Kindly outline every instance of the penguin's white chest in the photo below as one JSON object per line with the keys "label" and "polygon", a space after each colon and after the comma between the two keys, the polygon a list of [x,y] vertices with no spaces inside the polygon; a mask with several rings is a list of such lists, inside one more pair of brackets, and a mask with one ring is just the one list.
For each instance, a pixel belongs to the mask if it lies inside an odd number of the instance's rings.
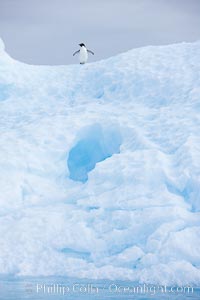
{"label": "penguin's white chest", "polygon": [[87,62],[88,58],[88,53],[86,48],[85,47],[81,47],[80,50],[79,59],[81,64],[83,64]]}

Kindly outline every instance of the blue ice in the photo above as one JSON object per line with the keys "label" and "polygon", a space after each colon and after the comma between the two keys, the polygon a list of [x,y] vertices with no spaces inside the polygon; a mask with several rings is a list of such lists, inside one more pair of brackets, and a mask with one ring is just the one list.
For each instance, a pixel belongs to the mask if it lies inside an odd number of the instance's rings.
{"label": "blue ice", "polygon": [[109,132],[109,128],[106,130],[106,134],[99,124],[96,124],[89,127],[84,134],[84,136],[79,140],[76,143],[72,148],[69,153],[68,160],[68,166],[70,174],[69,178],[75,181],[80,181],[84,183],[88,180],[88,173],[95,168],[96,164],[110,157],[115,153],[120,153],[120,139],[121,141],[120,133],[116,132],[113,135],[113,131]]}

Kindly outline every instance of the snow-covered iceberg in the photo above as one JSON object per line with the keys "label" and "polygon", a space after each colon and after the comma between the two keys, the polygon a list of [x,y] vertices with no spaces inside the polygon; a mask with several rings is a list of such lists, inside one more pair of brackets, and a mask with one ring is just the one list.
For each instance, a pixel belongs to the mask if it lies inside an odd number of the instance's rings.
{"label": "snow-covered iceberg", "polygon": [[0,40],[0,273],[20,275],[65,275],[70,277],[132,280],[146,283],[179,284],[200,284],[200,100],[200,42],[136,49],[109,59],[86,65],[54,66],[32,66],[15,61],[5,52],[3,42]]}

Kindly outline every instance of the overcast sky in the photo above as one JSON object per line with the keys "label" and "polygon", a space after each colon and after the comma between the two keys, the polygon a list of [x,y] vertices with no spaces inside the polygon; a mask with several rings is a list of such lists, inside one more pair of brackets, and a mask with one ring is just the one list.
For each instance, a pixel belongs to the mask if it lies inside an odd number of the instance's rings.
{"label": "overcast sky", "polygon": [[72,57],[72,53],[77,50],[79,42],[84,42],[89,48],[95,52],[95,56],[90,58],[90,60],[97,60],[111,56],[130,49],[146,45],[156,45],[174,43],[184,41],[191,41],[200,40],[200,0],[0,0],[0,36],[5,42],[7,51],[15,58],[22,61],[33,64],[51,64],[49,65],[76,63],[78,57]]}

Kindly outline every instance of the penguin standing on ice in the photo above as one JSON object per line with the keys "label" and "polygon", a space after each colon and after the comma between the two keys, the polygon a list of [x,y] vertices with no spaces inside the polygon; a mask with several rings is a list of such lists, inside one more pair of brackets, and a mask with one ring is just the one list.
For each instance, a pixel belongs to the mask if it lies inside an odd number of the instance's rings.
{"label": "penguin standing on ice", "polygon": [[90,50],[87,49],[84,43],[81,43],[80,45],[79,43],[80,49],[73,54],[73,56],[74,56],[79,53],[79,58],[80,64],[85,64],[87,62],[88,58],[88,53],[91,53],[93,55],[95,54]]}

